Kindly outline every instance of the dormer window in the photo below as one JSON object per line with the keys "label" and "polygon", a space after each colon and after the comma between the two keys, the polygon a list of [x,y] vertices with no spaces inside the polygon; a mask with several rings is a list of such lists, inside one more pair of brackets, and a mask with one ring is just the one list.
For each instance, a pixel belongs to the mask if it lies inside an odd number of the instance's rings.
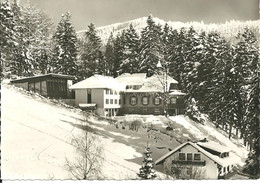
{"label": "dormer window", "polygon": [[185,160],[185,153],[179,153],[179,160]]}

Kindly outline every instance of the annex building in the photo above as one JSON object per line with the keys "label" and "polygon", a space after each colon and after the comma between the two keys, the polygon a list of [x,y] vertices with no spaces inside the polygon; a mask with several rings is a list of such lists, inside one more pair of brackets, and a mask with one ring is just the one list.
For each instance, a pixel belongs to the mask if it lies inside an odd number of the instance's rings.
{"label": "annex building", "polygon": [[177,86],[178,82],[169,76],[165,77],[165,76],[154,75],[148,78],[145,73],[138,73],[132,74],[126,73],[114,78],[109,76],[95,75],[77,83],[68,88],[75,91],[75,105],[86,110],[94,110],[99,115],[108,117],[126,114],[146,114],[163,115],[167,109],[169,115],[183,114],[184,110],[184,102],[183,98],[185,94],[178,90]]}
{"label": "annex building", "polygon": [[214,142],[204,141],[206,142],[200,142],[194,143],[196,142],[187,141],[174,149],[160,158],[156,162],[155,160],[155,165],[160,166],[167,167],[168,173],[172,173],[176,175],[182,175],[189,179],[219,179],[224,177],[231,172],[235,165],[239,162],[239,158],[232,152],[230,148],[227,147]]}

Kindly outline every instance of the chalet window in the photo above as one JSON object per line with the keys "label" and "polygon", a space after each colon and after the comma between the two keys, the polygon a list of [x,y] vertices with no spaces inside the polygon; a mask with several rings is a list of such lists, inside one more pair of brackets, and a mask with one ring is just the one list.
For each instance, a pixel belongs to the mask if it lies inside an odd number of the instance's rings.
{"label": "chalet window", "polygon": [[142,98],[142,104],[144,105],[148,105],[148,96],[147,98],[146,96]]}
{"label": "chalet window", "polygon": [[115,99],[115,104],[117,104],[117,99]]}
{"label": "chalet window", "polygon": [[154,103],[155,105],[159,105],[160,103],[160,99],[161,98],[157,97],[154,99]]}
{"label": "chalet window", "polygon": [[109,104],[109,99],[106,99],[106,104]]}
{"label": "chalet window", "polygon": [[130,98],[130,104],[132,105],[136,105],[137,103],[137,98],[134,96]]}
{"label": "chalet window", "polygon": [[107,88],[106,90],[106,94],[109,94],[109,90]]}
{"label": "chalet window", "polygon": [[171,104],[176,104],[176,98],[171,98],[170,100]]}
{"label": "chalet window", "polygon": [[201,155],[199,154],[194,154],[194,160],[201,160]]}
{"label": "chalet window", "polygon": [[187,159],[188,161],[192,161],[192,153],[187,153]]}
{"label": "chalet window", "polygon": [[224,167],[223,172],[224,173],[226,173],[226,167]]}
{"label": "chalet window", "polygon": [[185,160],[185,153],[179,153],[179,160]]}
{"label": "chalet window", "polygon": [[114,94],[117,95],[117,91],[114,91]]}
{"label": "chalet window", "polygon": [[113,104],[113,99],[110,99],[110,104]]}
{"label": "chalet window", "polygon": [[110,94],[113,95],[113,90],[110,90]]}

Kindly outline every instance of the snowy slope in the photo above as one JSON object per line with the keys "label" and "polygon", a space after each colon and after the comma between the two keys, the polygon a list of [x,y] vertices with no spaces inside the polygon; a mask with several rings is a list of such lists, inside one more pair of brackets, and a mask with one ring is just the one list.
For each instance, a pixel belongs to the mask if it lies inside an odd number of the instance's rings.
{"label": "snowy slope", "polygon": [[[64,169],[65,157],[69,159],[74,155],[74,147],[70,144],[71,140],[71,134],[76,135],[80,130],[70,124],[79,124],[79,120],[83,119],[82,114],[77,111],[56,106],[48,101],[41,101],[42,99],[35,100],[31,96],[27,96],[18,92],[12,88],[7,88],[2,85],[2,127],[1,166],[3,179],[64,179],[71,178],[70,174]],[[136,164],[125,160],[134,157],[143,155],[138,153],[132,148],[121,143],[115,142],[110,138],[102,138],[101,143],[104,144],[105,161],[103,167],[103,176],[107,179],[121,179],[126,178],[131,179],[135,178],[140,166]]]}
{"label": "snowy slope", "polygon": [[[236,36],[244,27],[251,27],[254,32],[258,35],[259,35],[259,26],[260,20],[256,21],[245,21],[245,22],[233,20],[222,24],[206,24],[203,22],[186,22],[186,23],[178,21],[165,21],[156,17],[153,17],[154,22],[163,26],[164,26],[166,22],[168,25],[174,29],[179,30],[182,28],[186,28],[186,29],[192,26],[193,26],[193,28],[199,32],[204,31],[207,33],[210,32],[214,31],[218,32],[223,36],[229,39]],[[128,28],[131,23],[139,35],[144,27],[146,26],[147,17],[143,17],[121,23],[117,23],[109,25],[96,28],[98,34],[101,38],[104,43],[107,41],[111,33],[111,31],[115,37],[118,33],[119,33]],[[76,32],[79,38],[82,38],[84,34],[87,30],[81,30]]]}

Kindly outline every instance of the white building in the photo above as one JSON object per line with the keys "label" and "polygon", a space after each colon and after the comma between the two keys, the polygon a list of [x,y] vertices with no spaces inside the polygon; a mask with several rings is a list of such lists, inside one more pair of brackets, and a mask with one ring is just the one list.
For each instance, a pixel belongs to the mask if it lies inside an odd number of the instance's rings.
{"label": "white building", "polygon": [[[164,170],[170,171],[175,174],[179,174],[181,173],[190,176],[190,178],[194,178],[194,173],[192,168],[196,167],[196,171],[200,173],[201,179],[217,179],[222,177],[231,172],[235,164],[238,163],[239,159],[235,154],[231,152],[231,149],[216,143],[212,142],[202,142],[194,143],[189,141],[182,144],[171,151],[162,157],[158,159],[155,163],[155,165],[162,165]],[[173,172],[177,170],[182,172]],[[178,166],[178,169],[174,168]]]}
{"label": "white building", "polygon": [[69,87],[71,88],[68,89],[75,90],[75,102],[76,106],[78,106],[82,108],[86,108],[95,110],[96,113],[101,116],[115,116],[118,112],[121,105],[120,92],[125,90],[125,85],[117,81],[112,77],[99,75],[95,75],[91,77],[77,83]]}

